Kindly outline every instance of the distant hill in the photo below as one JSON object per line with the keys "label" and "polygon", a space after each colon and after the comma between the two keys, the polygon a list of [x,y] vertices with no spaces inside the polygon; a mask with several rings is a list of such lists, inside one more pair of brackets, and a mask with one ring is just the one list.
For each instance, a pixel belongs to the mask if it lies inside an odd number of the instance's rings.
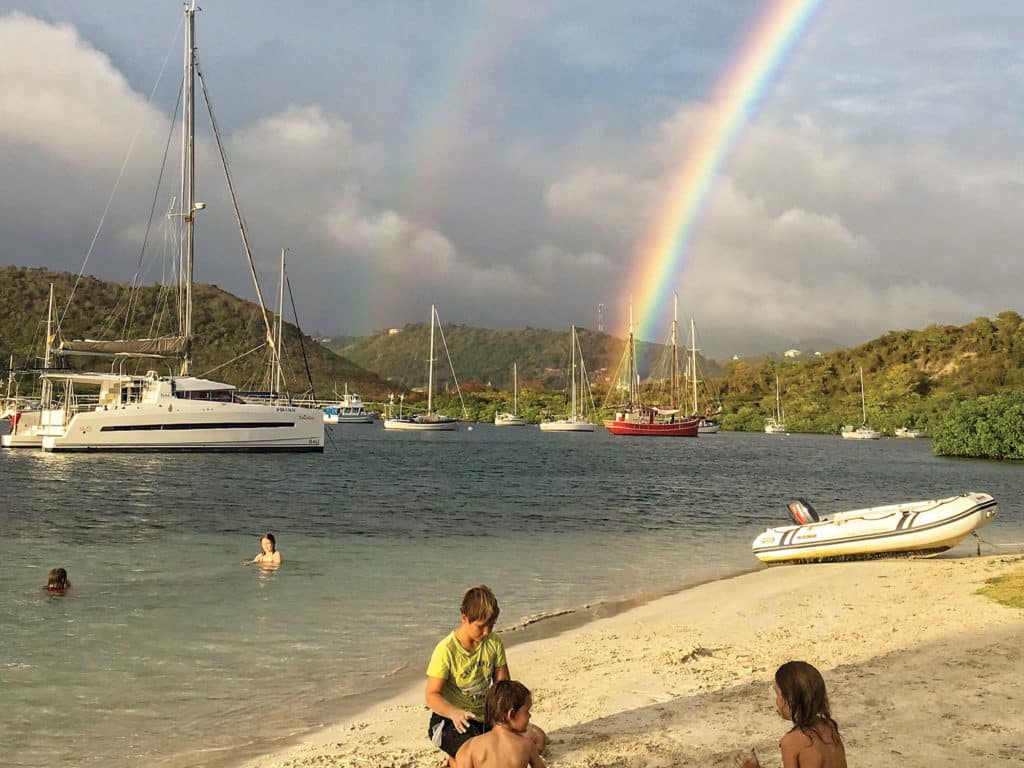
{"label": "distant hill", "polygon": [[[564,387],[566,369],[569,365],[569,332],[530,328],[519,330],[494,330],[462,325],[445,324],[442,329],[459,382],[475,381],[497,389],[512,389],[512,364],[517,364],[520,383],[530,381],[555,389]],[[428,324],[408,324],[396,332],[380,331],[371,335],[327,342],[329,348],[394,383],[396,387],[412,388],[425,386],[430,329]],[[623,353],[624,340],[607,334],[580,328],[577,332],[591,381],[599,383],[614,375]],[[665,352],[663,345],[642,342],[637,345],[640,375],[646,377],[656,370]],[[436,356],[439,363],[434,367],[442,386],[450,377],[443,349]],[[709,370],[709,375],[720,374],[722,368],[699,356],[698,361],[702,371]],[[440,347],[441,341],[438,335],[434,342]]]}
{"label": "distant hill", "polygon": [[889,433],[898,426],[929,426],[955,402],[1024,387],[1024,321],[1017,312],[1003,311],[993,320],[982,317],[963,327],[932,325],[922,330],[892,331],[875,340],[849,349],[834,350],[817,357],[728,361],[724,366],[723,377],[717,382],[724,406],[723,426],[733,429],[760,429],[775,407],[775,376],[779,376],[786,427],[793,432],[836,433],[843,424],[861,422],[859,371],[863,366],[868,423]]}
{"label": "distant hill", "polygon": [[[130,291],[128,285],[84,276],[79,283],[72,302],[67,304],[77,277],[69,273],[17,267],[0,267],[0,367],[5,369],[12,354],[16,368],[40,366],[45,337],[49,284],[54,283],[56,311],[63,319],[61,334],[64,339],[89,338],[100,339],[139,338],[170,334],[177,321],[173,291],[157,284]],[[200,376],[208,372],[211,377],[247,389],[263,389],[268,371],[266,350],[244,355],[265,342],[266,334],[257,305],[234,296],[213,285],[194,285],[194,372]],[[332,397],[335,384],[340,389],[345,382],[365,396],[382,397],[390,387],[379,376],[334,353],[304,334],[301,342],[295,325],[286,322],[284,333],[284,359],[290,392],[299,394],[308,388],[302,349],[303,345],[318,397]],[[133,359],[127,362],[126,371],[167,370],[173,360]],[[107,370],[111,365],[110,358],[66,358],[73,369]]]}

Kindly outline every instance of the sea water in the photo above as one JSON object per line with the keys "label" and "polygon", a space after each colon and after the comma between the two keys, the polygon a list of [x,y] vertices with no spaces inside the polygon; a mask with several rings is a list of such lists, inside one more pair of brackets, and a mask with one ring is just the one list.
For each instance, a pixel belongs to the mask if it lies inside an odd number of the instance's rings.
{"label": "sea water", "polygon": [[[378,424],[333,427],[324,455],[45,454],[31,450],[0,453],[0,557],[4,566],[0,592],[0,751],[9,766],[227,766],[364,706],[390,688],[421,679],[433,644],[458,622],[458,604],[465,586],[487,582],[501,600],[500,631],[568,610],[581,620],[612,610],[616,601],[658,594],[761,567],[751,555],[751,540],[765,527],[788,523],[785,502],[802,495],[823,512],[984,490],[997,497],[1001,517],[981,535],[992,542],[1024,540],[1020,464],[935,459],[928,440],[841,441],[838,437],[720,433],[694,439],[616,438],[606,433],[562,434],[479,425],[453,433],[385,432]],[[259,536],[273,530],[285,561],[277,572],[243,564],[259,551]],[[63,596],[48,595],[43,588],[49,567],[65,566],[74,587]],[[526,631],[555,631],[559,623],[539,621]],[[955,551],[969,555],[977,544],[972,540]]]}

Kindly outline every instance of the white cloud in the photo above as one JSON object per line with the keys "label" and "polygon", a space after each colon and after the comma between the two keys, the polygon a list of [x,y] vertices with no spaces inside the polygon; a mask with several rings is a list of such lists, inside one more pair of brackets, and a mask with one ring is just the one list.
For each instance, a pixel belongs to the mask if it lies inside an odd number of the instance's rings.
{"label": "white cloud", "polygon": [[141,96],[131,90],[123,76],[112,65],[108,57],[82,41],[74,28],[66,24],[51,24],[16,12],[0,18],[0,45],[4,58],[0,73],[0,142],[31,147],[49,156],[57,157],[72,168],[117,170],[135,134],[139,133],[142,140],[139,152],[157,146],[167,130],[166,119]]}

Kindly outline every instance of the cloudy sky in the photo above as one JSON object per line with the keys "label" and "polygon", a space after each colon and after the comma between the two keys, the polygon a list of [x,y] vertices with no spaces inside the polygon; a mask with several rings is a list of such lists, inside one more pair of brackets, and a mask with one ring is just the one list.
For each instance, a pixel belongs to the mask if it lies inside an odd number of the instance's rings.
{"label": "cloudy sky", "polygon": [[[433,301],[444,321],[500,328],[595,326],[601,303],[606,331],[623,329],[629,294],[642,295],[643,250],[675,181],[716,108],[716,87],[742,54],[760,18],[779,2],[659,0],[631,3],[596,0],[311,0],[290,4],[245,0],[207,0],[197,18],[199,57],[265,288],[274,293],[279,250],[289,248],[289,273],[304,330],[355,334],[427,319]],[[1001,0],[824,0],[768,86],[712,188],[695,233],[665,279],[662,296],[678,290],[682,315],[695,317],[704,348],[717,356],[784,348],[814,336],[855,344],[894,329],[963,322],[1009,309],[1023,311],[1024,131],[1020,103],[1024,88],[1024,10]],[[102,3],[0,0],[0,263],[47,267],[129,281],[141,262],[144,282],[162,280],[174,258],[164,225],[177,182],[179,129],[174,124],[182,58],[182,4],[174,0],[107,0]],[[199,114],[198,198],[208,204],[197,225],[197,279],[254,297],[205,112]],[[159,187],[160,164],[170,137],[169,162]]]}

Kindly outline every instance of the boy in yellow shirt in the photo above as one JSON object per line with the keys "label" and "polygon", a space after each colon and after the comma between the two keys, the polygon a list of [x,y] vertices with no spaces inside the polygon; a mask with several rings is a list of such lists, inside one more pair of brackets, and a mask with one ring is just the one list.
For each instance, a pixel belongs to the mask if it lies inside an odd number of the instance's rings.
{"label": "boy in yellow shirt", "polygon": [[[460,609],[461,624],[435,646],[428,666],[425,700],[432,713],[428,729],[428,738],[449,756],[449,766],[454,766],[459,749],[470,739],[488,731],[491,727],[485,720],[485,697],[493,682],[510,679],[504,645],[499,637],[491,633],[500,611],[496,598],[488,586],[478,585],[465,591]],[[544,732],[531,723],[526,734],[535,744],[539,752],[547,741]]]}

